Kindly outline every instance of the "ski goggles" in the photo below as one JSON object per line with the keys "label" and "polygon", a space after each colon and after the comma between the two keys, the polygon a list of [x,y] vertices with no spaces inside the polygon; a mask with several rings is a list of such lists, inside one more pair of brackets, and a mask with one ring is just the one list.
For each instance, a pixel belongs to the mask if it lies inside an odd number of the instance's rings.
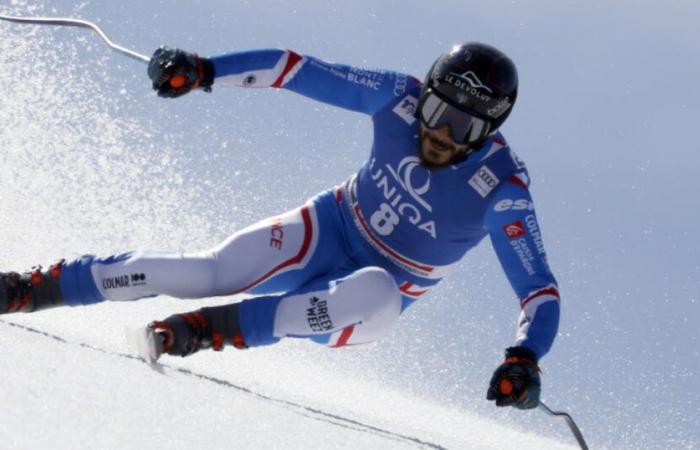
{"label": "ski goggles", "polygon": [[423,96],[418,106],[418,114],[423,124],[430,129],[437,129],[442,127],[448,125],[451,136],[454,141],[459,144],[468,144],[476,142],[483,138],[488,134],[490,126],[490,122],[453,106],[444,100],[431,90],[429,90]]}

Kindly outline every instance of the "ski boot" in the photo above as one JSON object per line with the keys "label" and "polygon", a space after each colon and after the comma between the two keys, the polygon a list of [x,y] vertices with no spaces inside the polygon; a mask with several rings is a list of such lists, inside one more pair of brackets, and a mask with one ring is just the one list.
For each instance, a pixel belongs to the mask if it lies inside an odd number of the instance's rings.
{"label": "ski boot", "polygon": [[63,260],[51,266],[48,270],[42,271],[42,266],[36,266],[29,272],[22,273],[12,272],[0,273],[0,314],[19,312],[33,312],[64,305],[64,301],[60,287],[60,277]]}
{"label": "ski boot", "polygon": [[247,348],[240,328],[239,317],[239,303],[220,306],[203,308],[192,312],[173,315],[162,321],[154,321],[146,328],[144,337],[148,353],[145,358],[151,362],[156,361],[163,353],[182,357],[190,355],[202,349],[212,348],[216,351],[221,351],[226,343],[240,349]]}

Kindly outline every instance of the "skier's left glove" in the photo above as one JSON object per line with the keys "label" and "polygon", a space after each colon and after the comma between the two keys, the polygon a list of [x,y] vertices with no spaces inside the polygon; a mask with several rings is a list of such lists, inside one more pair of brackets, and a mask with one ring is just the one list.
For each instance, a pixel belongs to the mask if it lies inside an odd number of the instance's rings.
{"label": "skier's left glove", "polygon": [[214,66],[210,59],[200,57],[196,54],[173,48],[162,46],[155,51],[149,63],[148,74],[153,83],[153,88],[162,97],[173,98],[181,96],[196,88],[201,88],[206,92],[211,92],[211,87],[214,81],[215,73]]}
{"label": "skier's left glove", "polygon": [[524,347],[511,347],[506,349],[505,360],[495,371],[491,380],[487,395],[487,400],[495,400],[497,406],[511,406],[521,409],[528,409],[535,408],[538,404],[541,390],[540,371],[537,365],[537,357],[533,352]]}

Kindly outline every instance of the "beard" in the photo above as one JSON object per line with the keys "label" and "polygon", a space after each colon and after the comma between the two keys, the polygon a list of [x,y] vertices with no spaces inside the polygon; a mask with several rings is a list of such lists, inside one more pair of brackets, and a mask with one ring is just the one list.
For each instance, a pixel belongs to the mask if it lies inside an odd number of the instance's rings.
{"label": "beard", "polygon": [[[421,165],[430,170],[436,170],[447,166],[462,159],[467,152],[454,146],[435,139],[426,133],[422,133],[421,138],[419,141],[418,150],[419,158]],[[444,156],[449,154],[449,158]]]}
{"label": "beard", "polygon": [[419,158],[421,165],[427,169],[431,170],[435,170],[444,167],[444,164],[439,164],[434,162],[433,160],[427,159],[424,153],[420,147],[419,148]]}

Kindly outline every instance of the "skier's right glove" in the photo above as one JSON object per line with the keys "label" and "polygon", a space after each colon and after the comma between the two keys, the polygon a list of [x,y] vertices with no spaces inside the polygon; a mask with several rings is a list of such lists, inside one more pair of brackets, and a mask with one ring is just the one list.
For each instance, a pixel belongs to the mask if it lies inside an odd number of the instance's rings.
{"label": "skier's right glove", "polygon": [[201,88],[206,92],[211,92],[211,87],[214,81],[215,73],[214,66],[210,59],[200,57],[196,54],[173,48],[162,46],[155,51],[149,63],[148,74],[153,83],[153,89],[157,91],[159,96],[169,98],[179,97],[197,88]]}
{"label": "skier's right glove", "polygon": [[511,406],[521,409],[528,409],[535,408],[539,403],[541,384],[536,355],[525,347],[511,347],[506,349],[505,360],[495,371],[491,380],[487,395],[487,400],[495,400],[497,406]]}

